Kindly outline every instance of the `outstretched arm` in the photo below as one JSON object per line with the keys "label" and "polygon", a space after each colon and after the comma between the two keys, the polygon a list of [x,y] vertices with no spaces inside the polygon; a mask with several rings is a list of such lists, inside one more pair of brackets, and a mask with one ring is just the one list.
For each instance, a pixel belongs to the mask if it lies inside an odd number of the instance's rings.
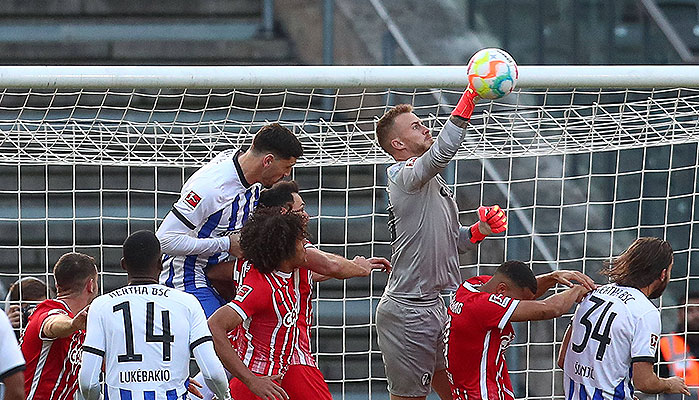
{"label": "outstretched arm", "polygon": [[580,301],[590,290],[582,285],[573,285],[575,286],[560,293],[551,296],[543,300],[521,300],[510,318],[511,322],[542,320],[550,319],[559,317],[571,308],[575,303]]}
{"label": "outstretched arm", "polygon": [[44,321],[41,328],[41,333],[43,337],[50,339],[62,338],[70,336],[76,331],[85,329],[86,326],[87,316],[89,306],[87,306],[72,318],[65,314],[56,314],[48,316]]}
{"label": "outstretched arm", "polygon": [[390,271],[391,266],[389,261],[381,257],[372,257],[368,259],[360,256],[355,257],[352,261],[338,255],[320,250],[316,248],[310,247],[306,249],[308,269],[317,274],[329,277],[340,279],[362,276],[368,276],[373,269],[378,269]]}
{"label": "outstretched arm", "polygon": [[569,287],[573,287],[572,281],[575,281],[589,290],[594,290],[597,286],[591,278],[581,272],[568,270],[559,270],[544,274],[536,276],[537,282],[537,292],[535,295],[535,299],[540,297],[557,284],[562,284]]}
{"label": "outstretched arm", "polygon": [[475,103],[479,98],[471,88],[467,88],[456,107],[452,112],[450,118],[442,129],[436,140],[429,150],[415,160],[413,166],[403,168],[399,177],[401,186],[408,192],[415,191],[421,187],[447,166],[457,152],[466,133],[466,129],[474,109]]}

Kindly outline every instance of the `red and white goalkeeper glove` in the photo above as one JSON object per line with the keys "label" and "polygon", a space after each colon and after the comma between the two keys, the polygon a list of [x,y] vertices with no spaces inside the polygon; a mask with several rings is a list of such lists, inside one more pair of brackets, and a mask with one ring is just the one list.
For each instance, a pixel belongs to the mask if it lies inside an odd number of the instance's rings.
{"label": "red and white goalkeeper glove", "polygon": [[452,117],[455,117],[462,122],[467,122],[469,121],[474,110],[475,104],[480,98],[474,90],[469,86],[464,92],[462,96],[454,109],[451,114]]}
{"label": "red and white goalkeeper glove", "polygon": [[[479,222],[477,222],[470,227],[470,240],[473,244],[478,243],[491,233],[499,233],[505,231],[507,227],[507,217],[505,211],[501,209],[497,204],[493,206],[481,206],[478,208]],[[482,233],[478,226],[482,226],[486,232],[490,229],[490,233]]]}

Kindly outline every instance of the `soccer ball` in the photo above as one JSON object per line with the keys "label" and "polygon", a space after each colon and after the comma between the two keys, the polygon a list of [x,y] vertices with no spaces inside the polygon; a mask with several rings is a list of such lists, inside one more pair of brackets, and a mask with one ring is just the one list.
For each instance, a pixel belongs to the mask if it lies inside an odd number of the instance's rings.
{"label": "soccer ball", "polygon": [[479,51],[472,56],[468,64],[467,73],[470,87],[483,99],[498,99],[512,92],[516,84],[518,76],[518,67],[514,60],[508,53],[503,50],[495,48],[486,48]]}

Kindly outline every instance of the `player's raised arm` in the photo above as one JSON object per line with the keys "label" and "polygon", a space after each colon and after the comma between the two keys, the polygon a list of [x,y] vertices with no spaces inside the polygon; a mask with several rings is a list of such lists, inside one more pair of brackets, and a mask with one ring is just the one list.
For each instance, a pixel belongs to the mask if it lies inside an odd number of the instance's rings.
{"label": "player's raised arm", "polygon": [[555,318],[559,317],[569,310],[575,303],[580,301],[590,290],[582,285],[574,285],[574,286],[560,293],[551,296],[543,300],[522,300],[513,313],[510,321],[514,322],[543,320]]}
{"label": "player's raised arm", "polygon": [[537,276],[537,291],[535,295],[535,299],[540,297],[557,284],[561,284],[569,287],[573,287],[573,282],[576,282],[590,290],[594,290],[597,286],[593,280],[588,276],[578,271],[566,270],[559,270]]}
{"label": "player's raised arm", "polygon": [[468,87],[454,110],[449,120],[445,125],[435,141],[429,129],[423,125],[419,117],[412,112],[412,106],[405,104],[398,105],[384,115],[377,124],[376,133],[379,143],[383,149],[399,162],[406,161],[397,167],[389,170],[389,178],[393,179],[408,192],[416,191],[446,167],[457,152],[466,133],[466,127],[474,108],[475,102],[478,98],[475,92]]}
{"label": "player's raised arm", "polygon": [[208,320],[208,324],[212,334],[215,351],[225,367],[233,376],[239,379],[256,395],[266,399],[288,399],[286,392],[278,385],[273,381],[280,376],[258,376],[252,373],[244,364],[231,344],[228,338],[228,332],[232,331],[243,322],[242,317],[231,307],[224,306],[218,309]]}

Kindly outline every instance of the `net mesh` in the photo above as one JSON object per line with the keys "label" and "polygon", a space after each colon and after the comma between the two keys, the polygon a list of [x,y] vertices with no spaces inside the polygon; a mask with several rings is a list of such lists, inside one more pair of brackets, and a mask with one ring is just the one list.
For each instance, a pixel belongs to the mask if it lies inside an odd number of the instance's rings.
{"label": "net mesh", "polygon": [[[387,162],[389,157],[378,148],[373,136],[373,123],[390,105],[401,101],[414,104],[419,114],[436,127],[443,125],[460,92],[447,90],[330,91],[326,89],[305,91],[283,90],[229,90],[163,90],[153,91],[18,91],[4,90],[0,96],[0,163],[13,164],[19,162],[138,165],[179,166],[200,165],[223,148],[249,145],[252,135],[268,121],[282,121],[296,132],[303,142],[306,154],[300,165],[358,164]],[[699,103],[699,91],[692,89],[667,89],[650,91],[628,90],[520,91],[500,101],[477,104],[468,145],[463,146],[456,158],[494,158],[589,152],[687,142],[693,140]]]}
{"label": "net mesh", "polygon": [[[183,183],[197,168],[225,148],[249,146],[255,132],[267,122],[278,121],[292,129],[303,142],[305,154],[293,171],[311,216],[310,231],[319,248],[351,258],[357,255],[390,257],[385,170],[390,159],[376,145],[373,132],[376,119],[395,103],[410,103],[436,134],[461,92],[449,90],[269,90],[33,90],[3,90],[0,99],[0,282],[7,286],[19,277],[36,276],[49,281],[52,265],[65,251],[81,251],[97,257],[104,292],[124,284],[124,275],[119,266],[120,246],[127,234],[139,229],[155,229],[176,199]],[[622,252],[637,236],[657,236],[669,240],[675,251],[675,265],[669,289],[660,302],[665,333],[688,330],[677,322],[691,293],[698,290],[697,188],[699,91],[691,89],[645,90],[521,90],[500,101],[478,103],[467,139],[444,174],[456,197],[463,225],[474,222],[478,205],[499,204],[509,212],[508,233],[484,240],[477,251],[461,256],[463,278],[490,273],[507,258],[530,262],[536,274],[557,268],[574,269],[590,274],[598,283],[604,280],[597,272],[606,260]],[[376,340],[374,312],[386,281],[386,275],[376,271],[369,277],[319,283],[315,289],[315,321],[312,339],[320,367],[337,399],[387,399],[383,365]],[[568,316],[553,321],[516,324],[517,337],[508,353],[508,363],[517,398],[562,398],[561,378],[553,365]]]}

